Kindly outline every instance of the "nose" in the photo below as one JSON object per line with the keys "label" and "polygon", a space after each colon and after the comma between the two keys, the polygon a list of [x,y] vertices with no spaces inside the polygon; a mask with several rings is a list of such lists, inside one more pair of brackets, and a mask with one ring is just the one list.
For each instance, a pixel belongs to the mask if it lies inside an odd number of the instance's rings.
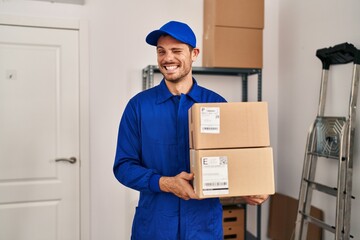
{"label": "nose", "polygon": [[170,51],[168,51],[163,55],[162,60],[168,62],[173,60],[174,56],[172,52]]}

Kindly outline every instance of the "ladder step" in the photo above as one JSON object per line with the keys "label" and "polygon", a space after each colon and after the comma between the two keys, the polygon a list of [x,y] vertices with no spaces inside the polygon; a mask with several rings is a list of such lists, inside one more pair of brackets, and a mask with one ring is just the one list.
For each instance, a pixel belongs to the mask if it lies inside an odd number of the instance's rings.
{"label": "ladder step", "polygon": [[[309,186],[321,192],[323,192],[336,197],[337,195],[337,188],[335,187],[331,187],[315,182],[304,178],[303,180],[310,184],[309,185]],[[351,195],[351,199],[355,199],[355,196]]]}
{"label": "ladder step", "polygon": [[[312,223],[323,229],[327,230],[333,233],[335,233],[336,227],[331,225],[327,224],[323,221],[308,215],[300,211],[299,212],[304,216],[304,220],[310,223]],[[350,234],[350,238],[354,238],[354,236]],[[342,232],[344,232],[343,230]]]}
{"label": "ladder step", "polygon": [[323,192],[336,197],[337,195],[337,188],[333,187],[325,186],[327,185],[322,184],[306,179],[304,179],[311,187],[321,192]]}
{"label": "ladder step", "polygon": [[[339,158],[339,156],[326,155],[318,153],[319,152],[307,152],[307,154],[319,157],[330,158],[330,159],[334,159],[338,160]],[[343,156],[342,159],[343,161],[347,159],[345,157],[344,158]]]}
{"label": "ladder step", "polygon": [[312,223],[323,229],[325,229],[333,233],[335,233],[335,226],[331,226],[331,225],[325,223],[325,222],[311,216],[306,214],[305,213],[300,211],[300,213],[304,216],[304,220],[310,223]]}

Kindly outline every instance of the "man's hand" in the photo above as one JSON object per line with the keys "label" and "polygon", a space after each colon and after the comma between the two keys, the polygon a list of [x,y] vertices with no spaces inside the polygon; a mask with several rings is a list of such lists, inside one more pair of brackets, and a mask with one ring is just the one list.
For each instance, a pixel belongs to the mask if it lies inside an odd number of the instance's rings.
{"label": "man's hand", "polygon": [[269,195],[256,195],[254,196],[243,196],[242,198],[247,204],[252,205],[259,205],[261,204],[269,198]]}
{"label": "man's hand", "polygon": [[190,181],[194,178],[194,174],[192,173],[182,172],[177,175],[173,177],[161,177],[159,181],[159,185],[161,190],[165,192],[169,192],[185,200],[193,199],[197,199],[197,197],[192,186],[190,185],[189,181]]}

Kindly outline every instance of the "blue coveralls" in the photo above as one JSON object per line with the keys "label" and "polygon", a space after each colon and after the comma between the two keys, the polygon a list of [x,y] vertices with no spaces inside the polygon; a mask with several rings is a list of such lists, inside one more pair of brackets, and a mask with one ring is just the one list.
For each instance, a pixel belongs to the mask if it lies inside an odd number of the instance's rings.
{"label": "blue coveralls", "polygon": [[136,240],[223,240],[222,219],[222,207],[218,198],[199,200],[183,200],[170,193],[162,192],[159,187],[159,177],[164,176],[174,176],[183,171],[190,172],[189,147],[188,110],[194,103],[215,102],[225,102],[224,98],[214,92],[199,86],[193,78],[193,86],[188,94],[181,94],[181,96],[175,96],[171,94],[166,85],[164,80],[157,86],[139,93],[130,100],[125,109],[120,123],[117,147],[113,171],[117,179],[124,185],[133,189],[140,191],[140,196],[133,222],[132,235],[131,239]]}

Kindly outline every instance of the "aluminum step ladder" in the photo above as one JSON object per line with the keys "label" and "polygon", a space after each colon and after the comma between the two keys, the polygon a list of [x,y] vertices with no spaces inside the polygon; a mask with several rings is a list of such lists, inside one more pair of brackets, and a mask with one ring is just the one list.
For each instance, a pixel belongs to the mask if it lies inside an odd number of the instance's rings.
{"label": "aluminum step ladder", "polygon": [[[308,223],[314,224],[321,228],[331,232],[335,235],[334,240],[347,240],[354,237],[350,235],[350,223],[351,201],[354,197],[351,195],[352,189],[353,159],[353,148],[355,129],[356,107],[359,81],[360,61],[360,50],[348,43],[344,43],[331,47],[317,50],[316,55],[322,62],[322,71],[318,111],[315,121],[310,127],[307,138],[302,176],[299,195],[299,202],[296,222],[295,227],[295,240],[307,240]],[[352,63],[354,64],[353,68],[352,81],[348,113],[348,117],[338,117],[324,116],[326,93],[329,71],[331,65]],[[314,190],[336,197],[336,205],[335,226],[332,226],[323,221],[310,216],[310,212],[312,196]],[[338,161],[337,178],[337,186],[333,187],[325,185],[315,181],[315,175],[317,162],[318,158],[324,160],[333,159]]]}

